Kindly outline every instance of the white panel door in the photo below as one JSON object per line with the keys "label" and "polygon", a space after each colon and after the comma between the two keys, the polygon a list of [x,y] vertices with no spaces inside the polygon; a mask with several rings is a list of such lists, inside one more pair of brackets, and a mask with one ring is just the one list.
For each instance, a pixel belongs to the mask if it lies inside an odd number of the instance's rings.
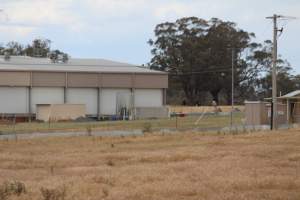
{"label": "white panel door", "polygon": [[29,95],[28,88],[24,87],[0,87],[0,113],[15,114],[25,114],[29,112],[29,104],[28,106],[29,99]]}
{"label": "white panel door", "polygon": [[64,88],[56,87],[33,87],[31,93],[31,103],[32,113],[35,113],[36,111],[36,105],[39,104],[63,104],[64,102]]}
{"label": "white panel door", "polygon": [[135,107],[159,107],[163,106],[163,93],[162,89],[136,89],[134,92],[134,99]]}
{"label": "white panel door", "polygon": [[130,96],[131,94],[130,89],[103,89],[101,90],[100,101],[100,106],[101,114],[104,115],[116,115],[119,108],[124,107],[129,108],[130,106]]}
{"label": "white panel door", "polygon": [[85,104],[86,108],[86,114],[91,115],[97,115],[97,98],[98,92],[97,94],[97,89],[93,88],[68,88],[67,91],[67,103],[78,104]]}

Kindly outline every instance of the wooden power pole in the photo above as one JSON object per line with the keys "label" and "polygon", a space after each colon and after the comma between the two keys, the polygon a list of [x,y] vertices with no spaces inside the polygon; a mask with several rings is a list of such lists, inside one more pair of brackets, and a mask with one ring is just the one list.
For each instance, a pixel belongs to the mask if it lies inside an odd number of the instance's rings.
{"label": "wooden power pole", "polygon": [[277,45],[278,31],[282,31],[283,30],[278,30],[277,24],[278,18],[282,18],[280,17],[282,16],[274,14],[273,16],[269,17],[266,18],[268,19],[272,19],[273,21],[273,41],[272,64],[272,99],[271,118],[271,128],[272,130],[276,130],[278,128],[277,121],[277,114],[278,116],[277,107]]}
{"label": "wooden power pole", "polygon": [[292,19],[298,19],[294,17],[293,17],[278,15],[274,14],[273,16],[269,17],[267,17],[267,19],[271,19],[273,22],[273,50],[272,55],[273,53],[272,66],[272,102],[271,121],[271,128],[272,130],[276,130],[278,128],[277,117],[278,113],[277,108],[277,46],[278,32],[282,32],[283,31],[282,27],[281,29],[278,29],[277,23],[279,19],[283,19],[287,20]]}

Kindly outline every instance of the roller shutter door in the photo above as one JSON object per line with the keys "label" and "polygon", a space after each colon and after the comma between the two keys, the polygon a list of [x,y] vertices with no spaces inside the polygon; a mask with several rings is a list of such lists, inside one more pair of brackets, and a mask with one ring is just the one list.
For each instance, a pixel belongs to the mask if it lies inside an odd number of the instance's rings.
{"label": "roller shutter door", "polygon": [[98,92],[97,94],[97,89],[91,88],[68,88],[67,91],[67,103],[78,104],[85,104],[86,106],[86,114],[91,115],[97,115],[97,98]]}
{"label": "roller shutter door", "polygon": [[100,101],[100,106],[101,114],[104,115],[116,115],[118,111],[119,108],[124,107],[129,108],[130,106],[130,98],[131,94],[130,89],[103,89],[101,90]]}
{"label": "roller shutter door", "polygon": [[159,107],[163,106],[163,94],[162,89],[136,89],[134,93],[134,99],[135,107]]}
{"label": "roller shutter door", "polygon": [[64,88],[56,87],[34,87],[36,88],[32,88],[31,97],[31,103],[32,113],[35,113],[36,111],[36,104],[63,104],[64,102]]}
{"label": "roller shutter door", "polygon": [[28,88],[24,87],[0,87],[0,113],[15,114],[25,114],[29,112],[29,107],[28,103],[29,99],[29,95]]}

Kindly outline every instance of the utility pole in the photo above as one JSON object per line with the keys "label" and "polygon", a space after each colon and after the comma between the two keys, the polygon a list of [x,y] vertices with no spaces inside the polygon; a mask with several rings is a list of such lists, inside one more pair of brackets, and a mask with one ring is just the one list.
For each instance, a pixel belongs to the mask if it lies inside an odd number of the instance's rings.
{"label": "utility pole", "polygon": [[272,99],[271,118],[271,128],[272,130],[276,130],[278,128],[277,121],[277,114],[278,116],[277,107],[277,43],[278,35],[277,33],[283,30],[278,30],[277,24],[277,20],[282,17],[282,16],[274,14],[273,16],[269,17],[266,18],[268,19],[272,19],[273,21],[273,43],[272,62]]}

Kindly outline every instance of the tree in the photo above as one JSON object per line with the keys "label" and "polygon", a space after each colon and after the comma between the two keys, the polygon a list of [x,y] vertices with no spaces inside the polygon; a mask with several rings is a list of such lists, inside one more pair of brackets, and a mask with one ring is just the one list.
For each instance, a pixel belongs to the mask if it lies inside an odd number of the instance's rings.
{"label": "tree", "polygon": [[[218,95],[222,90],[226,93],[228,104],[231,100],[231,85],[232,77],[231,73],[232,60],[232,56],[234,56],[235,63],[235,67],[234,74],[235,80],[234,84],[237,91],[246,78],[245,75],[252,73],[253,69],[244,64],[242,58],[242,54],[245,50],[254,45],[250,40],[255,37],[253,33],[249,33],[237,28],[235,23],[231,22],[225,22],[218,19],[214,18],[209,21],[209,27],[207,36],[210,52],[208,62],[206,65],[212,71],[210,74],[206,74],[206,79],[205,83],[207,83],[206,90],[210,91],[215,100],[218,101]],[[220,74],[219,69],[224,69]],[[208,80],[214,80],[213,84]]]}
{"label": "tree", "polygon": [[[295,77],[291,75],[291,68],[288,62],[280,59],[278,60],[277,77],[277,94],[281,94],[283,95],[288,93],[299,88],[299,85],[297,85],[299,78],[297,81],[297,76],[295,76]],[[258,78],[257,84],[259,89],[258,90],[258,98],[262,100],[263,98],[272,96],[272,73],[270,68],[269,70],[265,76],[259,79]]]}
{"label": "tree", "polygon": [[295,89],[299,90],[300,88],[300,75],[295,75],[297,76],[293,76],[292,79],[295,86]]}
{"label": "tree", "polygon": [[32,57],[41,57],[45,58],[48,57],[54,62],[62,61],[63,62],[67,62],[69,57],[68,54],[65,53],[59,50],[55,50],[51,51],[51,41],[48,39],[34,39],[31,44],[26,46],[26,48],[21,44],[17,42],[13,41],[8,42],[5,46],[0,46],[0,55],[3,55],[7,53],[10,55],[17,56],[24,55]]}
{"label": "tree", "polygon": [[31,45],[28,45],[25,49],[25,53],[27,56],[36,57],[47,57],[50,51],[51,43],[52,42],[48,39],[34,39]]}
{"label": "tree", "polygon": [[150,39],[149,44],[153,46],[152,53],[154,56],[150,64],[152,69],[157,69],[169,72],[178,76],[172,76],[171,83],[180,82],[181,86],[184,91],[186,96],[191,103],[195,103],[197,101],[197,97],[200,91],[197,85],[201,79],[199,79],[199,75],[195,75],[195,72],[200,70],[202,66],[201,63],[205,63],[201,54],[207,53],[204,45],[208,25],[206,21],[194,17],[189,18],[183,18],[178,20],[174,23],[163,23],[156,26],[155,33],[157,39],[154,41]]}
{"label": "tree", "polygon": [[24,49],[23,45],[17,42],[13,41],[9,42],[8,42],[5,49],[5,52],[9,53],[11,55],[16,55],[16,56],[20,55],[24,55]]}
{"label": "tree", "polygon": [[236,67],[234,74],[236,78],[234,84],[238,90],[243,85],[250,82],[249,75],[254,76],[258,75],[258,68],[252,68],[244,59],[242,53],[246,50],[254,52],[259,45],[250,41],[254,38],[254,34],[246,32],[236,27],[236,24],[232,22],[225,22],[219,19],[213,18],[208,21],[194,17],[178,19],[174,22],[168,22],[157,25],[155,29],[155,40],[150,40],[149,43],[152,47],[152,51],[153,57],[149,64],[152,69],[156,69],[166,71],[170,73],[170,87],[172,88],[175,83],[179,82],[181,87],[185,94],[189,104],[195,104],[198,100],[201,93],[208,91],[212,94],[213,98],[218,101],[218,95],[222,90],[228,94],[231,90],[231,65],[232,59],[231,48],[236,49],[234,54]]}

